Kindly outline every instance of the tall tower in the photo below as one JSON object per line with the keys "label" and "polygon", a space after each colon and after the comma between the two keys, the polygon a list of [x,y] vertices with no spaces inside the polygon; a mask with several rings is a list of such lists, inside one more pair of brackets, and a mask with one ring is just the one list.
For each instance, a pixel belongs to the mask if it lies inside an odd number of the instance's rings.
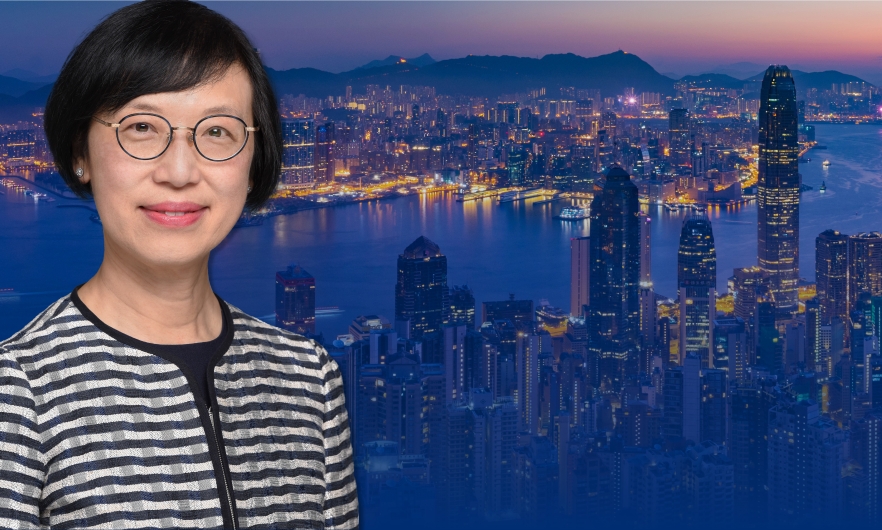
{"label": "tall tower", "polygon": [[297,264],[289,266],[285,271],[276,272],[276,322],[279,327],[298,333],[315,333],[315,281],[314,277]]}
{"label": "tall tower", "polygon": [[425,334],[441,330],[442,323],[448,318],[449,306],[449,292],[447,282],[447,258],[441,252],[439,246],[424,236],[419,236],[398,258],[398,272],[395,293],[395,320],[410,320],[411,337],[418,340]]}
{"label": "tall tower", "polygon": [[283,151],[281,172],[285,184],[303,184],[312,183],[315,179],[315,132],[314,120],[299,119],[293,120],[286,119],[281,121],[283,142]]}
{"label": "tall tower", "polygon": [[681,364],[688,354],[694,354],[700,359],[702,368],[713,368],[713,324],[716,314],[715,300],[716,296],[716,255],[711,223],[703,214],[686,218],[682,227],[678,255],[678,277],[680,320],[680,354]]}
{"label": "tall tower", "polygon": [[833,317],[837,317],[845,323],[848,315],[848,250],[849,236],[834,230],[826,230],[816,237],[816,273],[817,295],[820,303],[821,317],[821,324],[829,324]]}
{"label": "tall tower", "polygon": [[849,278],[848,309],[849,313],[853,310],[861,293],[866,292],[873,296],[882,295],[882,235],[878,232],[856,234],[850,237],[848,243]]}
{"label": "tall tower", "polygon": [[589,303],[590,251],[590,237],[578,237],[571,239],[571,310],[570,314],[574,316],[583,316],[583,307]]}
{"label": "tall tower", "polygon": [[651,218],[647,215],[640,214],[641,236],[640,287],[640,330],[644,348],[650,348],[654,346],[656,337],[657,310],[651,272]]}
{"label": "tall tower", "polygon": [[798,171],[797,115],[795,82],[787,66],[773,65],[766,72],[762,83],[759,116],[758,239],[758,266],[769,273],[770,289],[779,313],[790,314],[795,312],[798,304],[799,254],[799,199],[800,177]]}
{"label": "tall tower", "polygon": [[637,188],[626,171],[619,167],[613,167],[607,174],[591,205],[590,244],[590,301],[587,319],[590,351],[599,362],[600,385],[605,388],[617,390],[622,386],[627,372],[636,370],[639,324],[640,224]]}
{"label": "tall tower", "polygon": [[314,165],[315,181],[322,184],[328,183],[334,181],[335,135],[335,124],[331,121],[316,127],[315,138]]}
{"label": "tall tower", "polygon": [[673,166],[686,166],[689,164],[691,151],[690,146],[691,142],[690,125],[690,115],[687,109],[680,108],[678,109],[672,109],[669,113],[669,157],[670,161]]}

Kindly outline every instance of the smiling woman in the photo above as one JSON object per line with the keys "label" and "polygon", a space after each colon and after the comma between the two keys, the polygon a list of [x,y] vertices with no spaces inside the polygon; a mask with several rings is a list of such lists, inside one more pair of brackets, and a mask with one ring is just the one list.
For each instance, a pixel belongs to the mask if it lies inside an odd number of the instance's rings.
{"label": "smiling woman", "polygon": [[70,55],[47,103],[44,128],[60,173],[76,194],[93,197],[103,225],[104,257],[98,273],[0,345],[0,528],[40,528],[146,527],[155,528],[355,528],[359,524],[348,421],[339,369],[316,341],[271,327],[227,304],[213,293],[208,274],[209,253],[227,236],[245,208],[258,208],[276,188],[281,148],[279,117],[272,91],[258,55],[242,31],[229,20],[192,1],[146,1],[120,9],[98,25]]}

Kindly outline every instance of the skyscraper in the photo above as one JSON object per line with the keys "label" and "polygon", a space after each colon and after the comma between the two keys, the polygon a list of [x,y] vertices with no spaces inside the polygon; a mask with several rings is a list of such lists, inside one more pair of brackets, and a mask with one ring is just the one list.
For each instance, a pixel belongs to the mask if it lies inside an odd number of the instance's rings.
{"label": "skyscraper", "polygon": [[448,318],[449,304],[449,294],[447,282],[447,258],[441,252],[439,246],[424,236],[420,236],[398,256],[398,272],[395,293],[395,320],[410,320],[411,338],[420,339],[424,334],[439,331],[443,322]]}
{"label": "skyscraper", "polygon": [[296,119],[298,120],[282,120],[283,156],[281,171],[284,184],[307,184],[313,182],[315,178],[315,129],[313,120]]}
{"label": "skyscraper", "polygon": [[454,286],[450,288],[449,298],[450,310],[449,322],[456,322],[465,323],[470,331],[475,329],[475,305],[474,292],[466,285],[461,286]]}
{"label": "skyscraper", "polygon": [[651,218],[646,215],[640,215],[641,239],[640,282],[640,330],[644,348],[651,348],[655,346],[656,335],[657,309],[651,273]]}
{"label": "skyscraper", "polygon": [[690,117],[688,109],[679,108],[677,109],[672,109],[669,114],[669,157],[670,161],[673,166],[687,166],[690,160],[691,150]]}
{"label": "skyscraper", "polygon": [[878,232],[854,234],[848,238],[849,278],[848,294],[849,304],[849,312],[853,309],[861,293],[866,292],[873,296],[882,295],[882,235]]}
{"label": "skyscraper", "polygon": [[699,356],[702,368],[713,368],[713,321],[716,315],[716,255],[711,223],[703,214],[686,218],[682,227],[678,255],[678,277],[680,320],[680,362],[690,353]]}
{"label": "skyscraper", "polygon": [[734,298],[734,314],[744,321],[747,335],[746,352],[746,359],[749,364],[753,364],[756,356],[757,333],[756,318],[758,303],[765,300],[769,297],[768,286],[770,275],[758,267],[751,267],[747,268],[735,268],[730,279],[731,285],[730,289]]}
{"label": "skyscraper", "polygon": [[829,324],[833,317],[838,317],[843,321],[847,319],[849,306],[848,293],[848,258],[849,236],[834,230],[826,230],[816,237],[816,283],[821,312],[821,324]]}
{"label": "skyscraper", "polygon": [[334,152],[336,143],[335,136],[335,123],[329,122],[316,127],[315,138],[315,149],[314,153],[315,161],[314,165],[315,181],[319,183],[328,183],[334,180]]}
{"label": "skyscraper", "polygon": [[796,311],[798,303],[799,257],[799,188],[796,90],[792,75],[786,66],[772,65],[766,72],[762,83],[759,116],[758,213],[758,266],[769,273],[771,290],[778,312],[787,315]]}
{"label": "skyscraper", "polygon": [[570,283],[571,291],[571,315],[576,316],[582,316],[584,311],[583,307],[589,303],[590,251],[590,238],[586,237],[571,238],[571,279]]}
{"label": "skyscraper", "polygon": [[276,322],[278,326],[298,333],[315,333],[315,278],[295,263],[283,271],[276,272]]}
{"label": "skyscraper", "polygon": [[506,165],[509,171],[509,181],[512,186],[520,186],[525,184],[527,180],[528,158],[528,154],[522,150],[519,150],[509,153]]}
{"label": "skyscraper", "polygon": [[613,167],[607,174],[591,205],[590,242],[591,251],[590,292],[588,323],[589,350],[599,361],[600,384],[605,388],[618,389],[622,387],[628,366],[637,363],[637,352],[639,325],[640,233],[639,207],[636,187],[629,174],[619,167]]}

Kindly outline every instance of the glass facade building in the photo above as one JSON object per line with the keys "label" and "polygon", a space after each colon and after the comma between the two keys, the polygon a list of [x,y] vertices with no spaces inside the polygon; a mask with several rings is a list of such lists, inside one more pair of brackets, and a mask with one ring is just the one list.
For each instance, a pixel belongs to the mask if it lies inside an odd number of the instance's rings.
{"label": "glass facade building", "polygon": [[778,311],[782,314],[793,314],[798,306],[799,258],[799,227],[800,177],[798,171],[798,153],[796,87],[790,71],[786,66],[772,65],[766,72],[762,83],[759,116],[759,153],[757,197],[758,201],[758,266],[769,273],[770,287]]}

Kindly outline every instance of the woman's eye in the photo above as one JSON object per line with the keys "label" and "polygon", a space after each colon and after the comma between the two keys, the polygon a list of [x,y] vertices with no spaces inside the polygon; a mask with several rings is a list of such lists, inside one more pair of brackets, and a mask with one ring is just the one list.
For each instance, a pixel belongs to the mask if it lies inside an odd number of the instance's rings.
{"label": "woman's eye", "polygon": [[134,130],[137,132],[149,132],[150,128],[149,124],[145,123],[138,123],[134,124]]}
{"label": "woman's eye", "polygon": [[213,127],[208,129],[208,135],[212,137],[219,138],[224,136],[224,131],[222,128],[218,127]]}

